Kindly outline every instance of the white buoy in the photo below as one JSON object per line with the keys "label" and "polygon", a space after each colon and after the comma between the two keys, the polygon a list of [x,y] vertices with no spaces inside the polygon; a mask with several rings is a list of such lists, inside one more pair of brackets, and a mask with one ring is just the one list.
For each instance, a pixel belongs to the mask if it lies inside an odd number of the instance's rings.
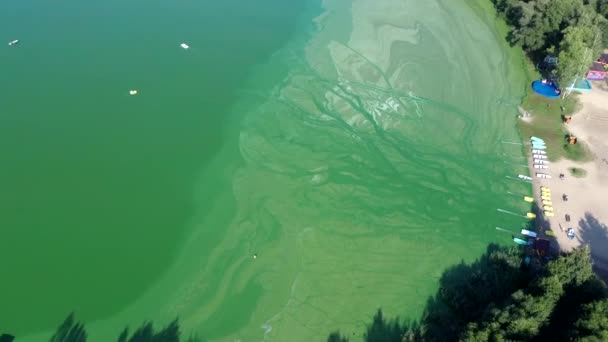
{"label": "white buoy", "polygon": [[253,259],[257,259],[257,254],[253,254]]}
{"label": "white buoy", "polygon": [[139,92],[136,90],[130,90],[129,93],[131,95],[135,95]]}
{"label": "white buoy", "polygon": [[183,44],[180,44],[180,48],[181,47],[184,49],[188,49],[191,47],[187,44],[185,43],[181,43]]}

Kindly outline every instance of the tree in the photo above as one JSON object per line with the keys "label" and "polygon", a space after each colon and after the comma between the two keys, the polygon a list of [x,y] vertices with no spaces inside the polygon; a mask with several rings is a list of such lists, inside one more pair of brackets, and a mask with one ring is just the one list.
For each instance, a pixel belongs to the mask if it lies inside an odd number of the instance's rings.
{"label": "tree", "polygon": [[590,47],[595,37],[592,28],[584,26],[569,26],[564,31],[564,38],[561,42],[558,55],[559,61],[557,68],[557,80],[562,88],[569,86],[577,76],[582,76],[581,72],[591,64],[594,58],[593,51]]}
{"label": "tree", "polygon": [[593,302],[585,305],[584,306],[581,311],[580,318],[576,321],[574,329],[570,332],[569,336],[571,340],[594,342],[608,341],[608,299]]}

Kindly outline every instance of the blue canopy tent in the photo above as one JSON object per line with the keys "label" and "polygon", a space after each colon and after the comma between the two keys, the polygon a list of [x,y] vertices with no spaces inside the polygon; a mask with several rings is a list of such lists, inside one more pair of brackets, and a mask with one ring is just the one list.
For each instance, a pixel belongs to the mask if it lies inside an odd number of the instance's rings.
{"label": "blue canopy tent", "polygon": [[566,89],[569,91],[585,92],[589,92],[592,90],[592,86],[590,81],[586,79],[582,78],[579,78],[574,81],[572,85]]}

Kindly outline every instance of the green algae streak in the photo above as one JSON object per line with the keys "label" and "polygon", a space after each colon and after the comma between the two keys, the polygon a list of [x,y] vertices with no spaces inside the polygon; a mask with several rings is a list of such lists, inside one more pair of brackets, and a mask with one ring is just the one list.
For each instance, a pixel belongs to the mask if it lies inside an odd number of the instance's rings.
{"label": "green algae streak", "polygon": [[[2,194],[0,316],[0,330],[24,336],[23,341],[39,341],[72,310],[86,322],[93,342],[114,339],[122,328],[149,319],[162,323],[179,315],[185,331],[195,331],[212,341],[320,341],[337,328],[355,339],[378,306],[388,314],[414,318],[420,314],[444,267],[477,257],[489,242],[510,243],[510,237],[496,232],[494,225],[513,226],[523,223],[518,217],[502,215],[496,207],[526,213],[526,205],[506,192],[527,192],[527,185],[504,177],[528,172],[506,163],[503,153],[520,154],[518,149],[500,144],[500,140],[518,140],[515,117],[525,81],[519,52],[507,47],[488,6],[466,1],[340,0],[290,2],[267,0],[248,7],[237,1],[164,4],[159,2],[83,4],[70,0],[65,8],[34,0],[0,5],[0,30],[24,41],[16,50],[3,47],[0,57],[4,72],[0,87],[4,108],[1,115]],[[177,46],[185,40],[192,46],[187,52]],[[139,89],[138,96],[128,96],[128,89]]]}

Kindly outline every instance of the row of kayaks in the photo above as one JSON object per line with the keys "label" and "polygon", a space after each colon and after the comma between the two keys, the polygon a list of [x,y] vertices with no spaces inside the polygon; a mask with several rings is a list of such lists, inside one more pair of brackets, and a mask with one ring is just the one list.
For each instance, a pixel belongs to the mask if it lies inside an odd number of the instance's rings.
{"label": "row of kayaks", "polygon": [[[532,136],[531,139],[532,148],[533,166],[534,169],[540,170],[549,169],[546,153],[545,151],[546,149],[545,141],[537,137]],[[540,172],[536,172],[535,175],[537,178],[546,179],[551,179],[551,176],[548,174]]]}
{"label": "row of kayaks", "polygon": [[[538,172],[534,175],[538,178],[547,179],[551,179],[551,176],[547,174]],[[525,175],[519,174],[518,173],[518,178],[526,181],[530,181],[533,179],[530,177]],[[543,168],[547,168],[546,166]]]}
{"label": "row of kayaks", "polygon": [[554,215],[554,211],[552,205],[551,191],[550,188],[543,186],[540,187],[541,193],[541,198],[542,208],[544,212],[544,216],[547,217],[553,217]]}
{"label": "row of kayaks", "polygon": [[[522,245],[529,246],[533,244],[534,243],[534,239],[538,239],[538,234],[535,232],[525,229],[521,229],[521,235],[524,235],[526,238],[513,237],[512,240],[516,243]],[[549,230],[545,230],[544,234],[551,237],[555,237],[557,236],[553,231]]]}
{"label": "row of kayaks", "polygon": [[[533,136],[531,137],[533,164],[534,169],[542,170],[549,168],[549,162],[546,153],[546,145],[543,139]],[[551,191],[548,187],[541,186],[541,200],[543,212],[545,217],[554,217],[551,196]],[[536,232],[526,229],[522,229],[520,233],[526,238],[516,237],[512,238],[515,243],[522,245],[529,246],[533,244],[538,235]],[[549,179],[552,177],[546,173],[536,172],[535,177],[543,179]],[[533,181],[530,176],[519,174],[517,178],[527,181]],[[532,219],[536,218],[536,214],[529,212],[525,214],[527,218]],[[527,202],[533,202],[535,198],[528,196],[524,196],[523,199]],[[545,230],[546,235],[555,237],[555,233],[550,230]]]}
{"label": "row of kayaks", "polygon": [[540,151],[544,151],[546,148],[545,141],[537,137],[532,136],[531,139],[532,149],[535,150]]}

